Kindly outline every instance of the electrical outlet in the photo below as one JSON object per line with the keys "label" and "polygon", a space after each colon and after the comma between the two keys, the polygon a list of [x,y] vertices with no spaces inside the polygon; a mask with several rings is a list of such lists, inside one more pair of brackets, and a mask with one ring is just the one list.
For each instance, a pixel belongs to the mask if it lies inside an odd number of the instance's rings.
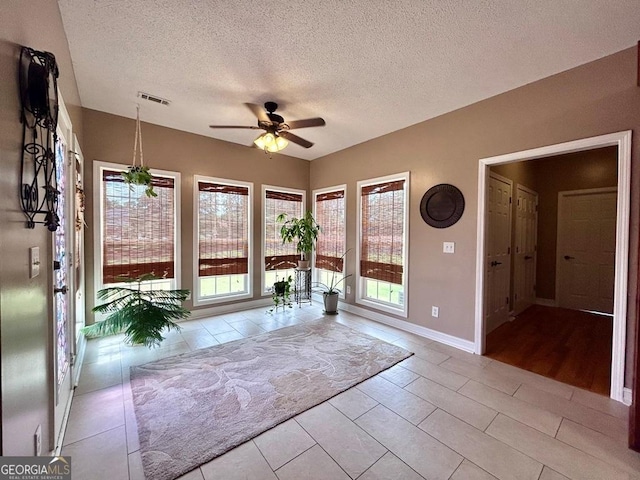
{"label": "electrical outlet", "polygon": [[348,285],[346,287],[346,292],[349,296],[351,293],[351,287],[352,286]]}
{"label": "electrical outlet", "polygon": [[39,424],[35,432],[34,437],[34,444],[35,456],[40,456],[42,452],[42,436],[41,425]]}
{"label": "electrical outlet", "polygon": [[455,243],[453,242],[443,242],[443,253],[455,253]]}
{"label": "electrical outlet", "polygon": [[435,306],[432,306],[432,311],[431,313],[432,317],[436,317],[436,319],[439,315],[439,307]]}

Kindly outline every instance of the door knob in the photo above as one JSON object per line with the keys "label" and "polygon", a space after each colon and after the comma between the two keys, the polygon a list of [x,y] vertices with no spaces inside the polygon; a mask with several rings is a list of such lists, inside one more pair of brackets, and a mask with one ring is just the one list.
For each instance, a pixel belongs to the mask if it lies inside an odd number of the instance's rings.
{"label": "door knob", "polygon": [[54,288],[54,292],[55,294],[60,293],[67,295],[68,289],[66,285],[65,285],[59,288]]}
{"label": "door knob", "polygon": [[526,260],[532,259],[534,257],[527,255],[523,258]]}
{"label": "door knob", "polygon": [[566,260],[570,260],[575,259],[575,257],[567,255],[566,254],[563,258]]}
{"label": "door knob", "polygon": [[490,264],[490,266],[495,266],[503,264],[501,263],[503,262],[493,261]]}

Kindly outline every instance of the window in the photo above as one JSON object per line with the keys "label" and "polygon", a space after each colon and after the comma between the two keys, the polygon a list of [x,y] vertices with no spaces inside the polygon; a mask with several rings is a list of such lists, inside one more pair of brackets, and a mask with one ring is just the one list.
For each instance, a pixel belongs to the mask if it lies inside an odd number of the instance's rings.
{"label": "window", "polygon": [[95,191],[100,193],[100,201],[96,203],[96,217],[100,222],[100,233],[96,237],[96,284],[96,291],[103,287],[122,283],[123,278],[133,279],[145,274],[152,274],[161,278],[148,283],[144,288],[177,288],[179,284],[179,251],[177,237],[179,230],[179,221],[177,203],[179,196],[179,183],[180,177],[179,173],[151,170],[154,177],[153,187],[158,197],[150,198],[145,195],[145,186],[125,184],[120,173],[126,170],[126,166],[96,162],[94,173]]}
{"label": "window", "polygon": [[240,182],[196,176],[194,182],[195,188],[196,228],[194,251],[198,253],[194,270],[196,276],[194,284],[196,289],[194,300],[195,305],[251,297],[251,276],[250,245],[252,220],[251,209],[253,187],[251,183]]}
{"label": "window", "polygon": [[263,292],[268,293],[275,282],[279,279],[286,279],[289,275],[294,276],[294,270],[300,257],[296,250],[296,242],[283,244],[280,234],[281,223],[276,222],[277,216],[282,213],[286,213],[288,218],[294,217],[299,218],[304,214],[304,208],[305,192],[300,190],[286,189],[278,187],[263,186],[263,204],[264,208],[263,223],[264,228],[263,249],[263,259],[264,263],[263,276]]}
{"label": "window", "polygon": [[[346,250],[346,212],[345,207],[346,185],[314,191],[315,202],[314,207],[314,216],[321,229],[316,245],[314,269],[314,280],[329,286],[333,275],[337,281],[342,277],[345,267],[342,257]],[[337,286],[342,291],[341,295],[344,299],[344,291],[345,287],[344,282]]]}
{"label": "window", "polygon": [[407,259],[409,176],[407,172],[402,174],[358,182],[358,190],[360,202],[358,225],[359,233],[358,255],[359,261],[358,284],[358,302],[395,314],[407,315],[407,307],[406,288],[408,259]]}

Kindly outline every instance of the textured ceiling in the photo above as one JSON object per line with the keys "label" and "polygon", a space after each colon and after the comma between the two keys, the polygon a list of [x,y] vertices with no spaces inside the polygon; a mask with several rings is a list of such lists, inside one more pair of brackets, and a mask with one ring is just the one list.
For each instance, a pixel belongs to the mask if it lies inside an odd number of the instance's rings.
{"label": "textured ceiling", "polygon": [[[136,102],[141,104],[141,120],[249,146],[258,133],[250,130],[210,130],[209,124],[253,125],[256,120],[243,103],[279,102],[279,112],[287,121],[322,115],[327,126],[294,131],[316,144],[308,150],[292,144],[282,153],[306,159],[314,159],[442,114],[635,45],[640,37],[640,6],[637,0],[350,0],[277,1],[230,0],[59,0],[83,107],[134,118]],[[169,99],[169,107],[138,100],[138,90]]]}

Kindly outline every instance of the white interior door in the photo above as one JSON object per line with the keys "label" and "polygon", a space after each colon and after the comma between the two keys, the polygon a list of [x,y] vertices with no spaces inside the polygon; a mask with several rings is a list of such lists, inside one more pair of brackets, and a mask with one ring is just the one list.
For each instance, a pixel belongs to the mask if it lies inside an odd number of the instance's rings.
{"label": "white interior door", "polygon": [[513,314],[517,315],[535,303],[535,290],[537,230],[537,216],[538,194],[524,186],[517,184],[516,193],[515,247],[514,256],[514,299]]}
{"label": "white interior door", "polygon": [[558,306],[571,309],[594,311],[613,314],[614,290],[616,236],[617,188],[560,192],[558,207],[558,224],[556,297]]}
{"label": "white interior door", "polygon": [[485,265],[485,332],[489,333],[503,323],[508,320],[510,309],[509,301],[511,253],[510,249],[511,237],[511,211],[512,181],[491,172],[489,180],[487,200],[487,239]]}

